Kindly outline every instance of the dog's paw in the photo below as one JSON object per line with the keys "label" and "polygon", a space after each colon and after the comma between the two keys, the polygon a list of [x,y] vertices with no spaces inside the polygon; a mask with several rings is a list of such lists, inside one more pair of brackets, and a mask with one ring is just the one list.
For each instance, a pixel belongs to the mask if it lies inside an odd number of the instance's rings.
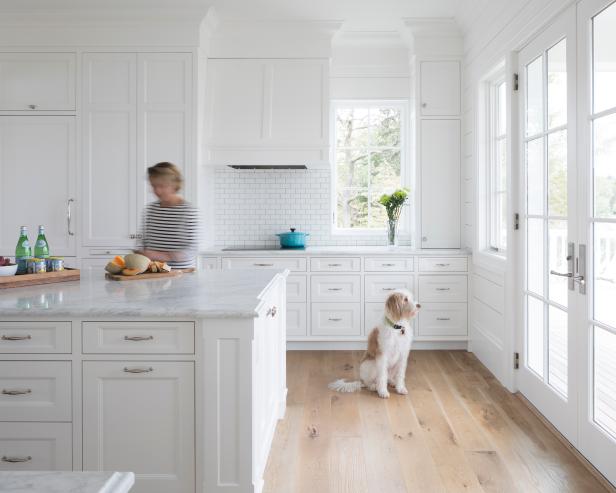
{"label": "dog's paw", "polygon": [[399,394],[403,395],[407,395],[408,393],[408,391],[406,387],[404,386],[399,386],[401,387],[396,387],[396,392]]}
{"label": "dog's paw", "polygon": [[390,393],[385,389],[385,390],[380,389],[382,390],[377,390],[377,393],[380,398],[386,399],[390,397]]}

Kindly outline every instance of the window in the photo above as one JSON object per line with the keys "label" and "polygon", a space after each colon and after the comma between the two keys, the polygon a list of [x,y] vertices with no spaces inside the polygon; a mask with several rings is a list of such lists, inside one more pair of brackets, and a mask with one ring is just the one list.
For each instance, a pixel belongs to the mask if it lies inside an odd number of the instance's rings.
{"label": "window", "polygon": [[507,241],[507,124],[506,101],[506,84],[504,80],[504,73],[488,82],[487,101],[488,114],[487,123],[487,179],[487,246],[489,250],[505,253]]}
{"label": "window", "polygon": [[[333,191],[334,213],[334,230],[343,231],[377,231],[385,229],[387,222],[385,208],[377,202],[383,193],[389,193],[404,186],[404,178],[409,175],[404,171],[405,163],[404,140],[406,120],[404,103],[387,101],[337,102],[333,105],[333,125],[334,135],[333,162],[334,170]],[[402,222],[401,229],[405,229]]]}

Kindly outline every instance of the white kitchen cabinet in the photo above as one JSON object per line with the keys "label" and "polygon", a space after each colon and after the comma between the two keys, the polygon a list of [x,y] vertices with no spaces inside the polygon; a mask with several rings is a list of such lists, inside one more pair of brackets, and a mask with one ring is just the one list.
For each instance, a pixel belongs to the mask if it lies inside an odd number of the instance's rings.
{"label": "white kitchen cabinet", "polygon": [[[31,246],[35,243],[38,225],[43,225],[52,255],[69,256],[76,254],[75,225],[76,203],[70,202],[75,196],[75,120],[73,116],[4,116],[0,117],[0,251],[5,255],[14,253],[21,225],[27,225]],[[72,208],[72,218],[69,222],[69,207]]]}
{"label": "white kitchen cabinet", "polygon": [[287,302],[286,325],[286,336],[307,336],[307,306],[305,302],[301,303],[291,302]]}
{"label": "white kitchen cabinet", "polygon": [[75,111],[75,53],[0,53],[0,111],[25,111],[29,112],[48,111]]}
{"label": "white kitchen cabinet", "polygon": [[361,335],[361,303],[312,303],[311,312],[312,325],[311,330],[311,335],[322,336],[357,336]]}
{"label": "white kitchen cabinet", "polygon": [[358,275],[313,275],[311,278],[311,300],[318,302],[359,302],[361,291],[361,277]]}
{"label": "white kitchen cabinet", "polygon": [[2,321],[0,324],[0,353],[21,353],[26,354],[49,353],[71,353],[71,335],[72,329],[71,322],[26,322],[18,321],[14,322]]}
{"label": "white kitchen cabinet", "polygon": [[418,335],[423,337],[460,336],[467,336],[467,303],[423,303],[418,316]]}
{"label": "white kitchen cabinet", "polygon": [[443,119],[433,120],[423,119],[420,125],[421,223],[421,248],[460,248],[461,205],[460,200],[460,120],[454,119]]}
{"label": "white kitchen cabinet", "polygon": [[83,58],[82,132],[83,192],[84,209],[83,220],[83,246],[131,247],[139,233],[144,205],[153,199],[147,181],[146,168],[161,161],[172,162],[184,170],[190,169],[192,133],[192,55],[188,53],[163,54],[159,53],[84,53]]}
{"label": "white kitchen cabinet", "polygon": [[195,473],[194,448],[195,444],[194,413],[194,362],[126,361],[83,361],[83,470],[125,470],[134,471],[136,478],[134,493],[193,492],[195,487]]}
{"label": "white kitchen cabinet", "polygon": [[459,61],[436,60],[420,61],[420,92],[421,116],[452,116],[460,114],[461,72]]}
{"label": "white kitchen cabinet", "polygon": [[71,423],[29,423],[1,422],[0,427],[0,471],[69,471],[73,469],[73,459]]}

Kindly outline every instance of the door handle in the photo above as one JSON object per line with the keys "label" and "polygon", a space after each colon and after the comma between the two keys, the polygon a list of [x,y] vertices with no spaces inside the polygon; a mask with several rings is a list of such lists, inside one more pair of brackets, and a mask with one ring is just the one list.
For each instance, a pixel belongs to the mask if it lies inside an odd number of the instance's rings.
{"label": "door handle", "polygon": [[584,284],[585,280],[583,275],[575,274],[571,272],[563,273],[552,270],[550,270],[550,274],[556,276],[570,278],[579,283]]}

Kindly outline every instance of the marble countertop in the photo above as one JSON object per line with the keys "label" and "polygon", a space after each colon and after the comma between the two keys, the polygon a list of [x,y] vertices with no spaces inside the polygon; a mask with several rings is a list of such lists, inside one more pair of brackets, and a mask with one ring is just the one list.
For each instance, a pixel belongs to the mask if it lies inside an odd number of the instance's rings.
{"label": "marble countertop", "polygon": [[51,471],[50,471],[9,471],[0,473],[0,491],[15,493],[128,493],[134,484],[135,478],[134,473],[128,472]]}
{"label": "marble countertop", "polygon": [[277,275],[286,275],[286,271],[266,270],[242,270],[197,272],[171,278],[146,280],[122,281],[107,281],[101,268],[101,272],[82,272],[81,281],[75,281],[0,290],[0,317],[30,316],[35,317],[151,317],[222,318],[250,318],[255,316],[261,295]]}
{"label": "marble countertop", "polygon": [[225,250],[222,248],[211,248],[201,251],[199,255],[206,256],[263,256],[267,257],[276,256],[342,256],[365,255],[384,255],[391,256],[402,255],[406,256],[410,255],[433,256],[467,256],[471,254],[470,250],[464,249],[426,249],[422,250],[411,247],[401,246],[397,247],[377,246],[309,246],[304,249],[240,250]]}

